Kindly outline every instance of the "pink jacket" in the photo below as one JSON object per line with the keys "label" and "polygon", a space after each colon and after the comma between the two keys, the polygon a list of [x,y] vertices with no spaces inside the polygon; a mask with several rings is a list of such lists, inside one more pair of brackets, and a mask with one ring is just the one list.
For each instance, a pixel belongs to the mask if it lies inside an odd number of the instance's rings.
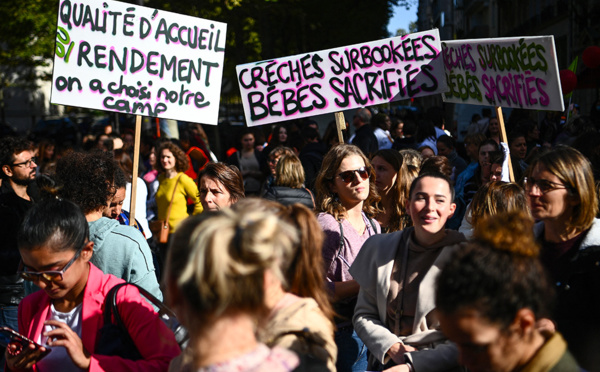
{"label": "pink jacket", "polygon": [[[105,297],[113,286],[124,281],[112,275],[106,274],[90,263],[90,271],[84,294],[82,310],[82,342],[85,349],[93,354],[89,371],[167,371],[170,361],[180,353],[180,349],[172,333],[160,319],[152,307],[140,295],[138,290],[133,286],[127,286],[118,290],[117,301],[120,315],[138,349],[143,356],[143,360],[136,361],[128,360],[118,357],[99,355],[94,354],[96,340],[98,332],[103,325],[103,310]],[[18,317],[20,333],[33,340],[37,340],[43,329],[43,323],[48,317],[50,310],[50,299],[44,291],[38,291],[24,298],[19,305]],[[38,370],[34,365],[34,372]]]}

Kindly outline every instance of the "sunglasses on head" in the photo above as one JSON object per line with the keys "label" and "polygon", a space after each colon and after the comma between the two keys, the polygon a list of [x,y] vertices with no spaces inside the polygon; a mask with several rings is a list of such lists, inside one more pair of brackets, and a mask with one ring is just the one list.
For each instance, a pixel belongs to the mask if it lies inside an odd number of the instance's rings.
{"label": "sunglasses on head", "polygon": [[365,180],[369,178],[370,176],[370,167],[363,167],[353,170],[349,170],[342,172],[337,175],[344,181],[342,182],[348,183],[352,182],[355,178],[355,172],[359,176],[361,180]]}

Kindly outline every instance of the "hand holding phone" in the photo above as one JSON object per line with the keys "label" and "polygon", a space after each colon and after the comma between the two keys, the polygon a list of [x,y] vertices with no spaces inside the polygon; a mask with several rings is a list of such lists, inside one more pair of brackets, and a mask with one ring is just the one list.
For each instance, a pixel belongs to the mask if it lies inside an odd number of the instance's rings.
{"label": "hand holding phone", "polygon": [[29,369],[38,361],[48,354],[52,350],[49,348],[38,344],[22,335],[7,327],[0,327],[0,345],[6,346],[5,357],[8,367],[12,370],[16,371]]}

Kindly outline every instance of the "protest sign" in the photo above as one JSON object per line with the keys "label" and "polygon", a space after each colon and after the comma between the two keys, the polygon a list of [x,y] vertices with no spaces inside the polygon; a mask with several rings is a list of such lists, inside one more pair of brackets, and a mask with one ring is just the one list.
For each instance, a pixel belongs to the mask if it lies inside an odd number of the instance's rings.
{"label": "protest sign", "polygon": [[443,63],[440,56],[441,48],[438,29],[361,44],[241,65],[236,67],[239,84],[248,127],[340,111],[398,100],[446,92]]}
{"label": "protest sign", "polygon": [[77,1],[63,0],[59,4],[56,50],[54,62],[51,103],[75,106],[133,114],[217,125],[224,58],[226,24],[115,1],[81,0]]}
{"label": "protest sign", "polygon": [[446,72],[448,91],[442,95],[445,102],[459,103],[542,110],[564,111],[564,106],[553,36],[482,39],[442,41],[442,54]]}

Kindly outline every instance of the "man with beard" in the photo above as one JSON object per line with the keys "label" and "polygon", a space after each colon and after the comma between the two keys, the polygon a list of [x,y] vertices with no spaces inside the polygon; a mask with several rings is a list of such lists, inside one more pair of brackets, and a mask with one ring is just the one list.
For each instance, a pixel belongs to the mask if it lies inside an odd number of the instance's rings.
{"label": "man with beard", "polygon": [[[39,197],[39,193],[35,181],[37,166],[32,148],[32,144],[24,139],[13,137],[0,138],[0,177],[2,182],[0,189],[0,326],[6,326],[18,331],[17,315],[19,302],[24,296],[23,281],[18,274],[20,259],[17,243],[17,233],[27,211]],[[4,366],[4,350],[0,350],[0,371]]]}

